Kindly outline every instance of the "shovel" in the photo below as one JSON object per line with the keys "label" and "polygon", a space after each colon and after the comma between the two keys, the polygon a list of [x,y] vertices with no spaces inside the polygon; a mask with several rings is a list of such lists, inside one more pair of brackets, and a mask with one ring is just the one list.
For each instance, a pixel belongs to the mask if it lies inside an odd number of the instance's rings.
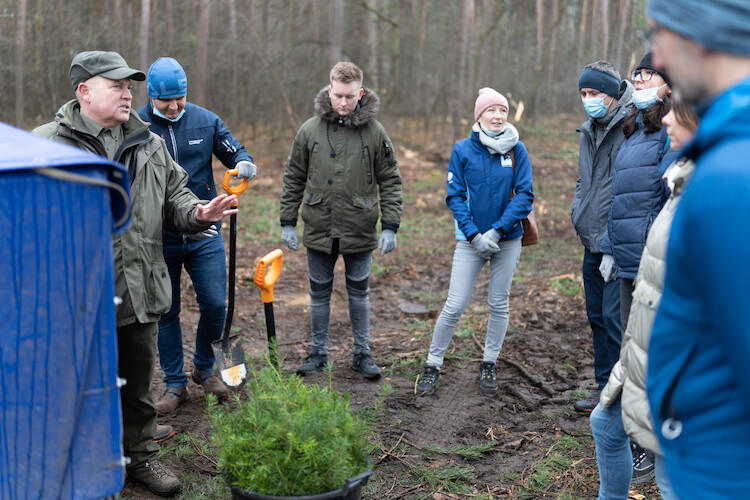
{"label": "shovel", "polygon": [[[232,323],[234,306],[235,284],[236,238],[237,214],[231,214],[230,219],[230,246],[228,280],[228,307],[222,337],[218,340],[212,342],[212,348],[220,377],[227,386],[238,387],[245,381],[247,372],[245,364],[245,356],[240,337],[236,335],[230,335]],[[238,169],[227,171],[224,177],[222,186],[227,193],[239,196],[248,187],[248,182],[245,178],[238,186],[230,187],[230,179],[238,174]]]}
{"label": "shovel", "polygon": [[261,289],[261,294],[265,312],[269,351],[269,357],[271,364],[278,369],[278,362],[276,350],[275,333],[275,324],[273,308],[273,287],[279,276],[281,271],[283,260],[283,253],[280,249],[276,249],[263,257],[257,265],[254,279],[254,283]]}

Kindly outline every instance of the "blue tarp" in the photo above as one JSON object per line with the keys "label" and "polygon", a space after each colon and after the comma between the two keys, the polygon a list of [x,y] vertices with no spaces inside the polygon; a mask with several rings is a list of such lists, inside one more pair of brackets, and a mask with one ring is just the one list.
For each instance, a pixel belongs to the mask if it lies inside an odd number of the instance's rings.
{"label": "blue tarp", "polygon": [[117,345],[115,319],[113,257],[111,243],[111,232],[123,230],[129,218],[127,175],[122,166],[86,152],[49,141],[0,123],[0,496],[3,500],[100,498],[118,493],[123,485],[121,408],[117,383]]}

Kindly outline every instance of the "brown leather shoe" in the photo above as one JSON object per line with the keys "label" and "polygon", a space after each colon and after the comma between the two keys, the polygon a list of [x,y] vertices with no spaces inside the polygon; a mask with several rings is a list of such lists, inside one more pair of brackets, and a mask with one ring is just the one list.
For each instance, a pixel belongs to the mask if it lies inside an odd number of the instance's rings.
{"label": "brown leather shoe", "polygon": [[207,394],[214,394],[220,401],[228,399],[229,395],[229,390],[225,384],[219,379],[214,369],[212,369],[201,371],[194,368],[191,374],[192,380],[197,384],[201,385]]}
{"label": "brown leather shoe", "polygon": [[165,392],[163,396],[156,402],[157,410],[157,414],[160,416],[164,416],[174,411],[183,403],[190,399],[189,395],[185,387],[170,387]]}
{"label": "brown leather shoe", "polygon": [[152,439],[155,443],[159,443],[167,440],[175,436],[175,432],[172,426],[157,424],[155,434]]}
{"label": "brown leather shoe", "polygon": [[158,460],[154,459],[138,466],[127,471],[128,477],[133,481],[144,484],[151,492],[159,496],[168,497],[175,495],[181,488],[181,484],[175,474],[161,464]]}

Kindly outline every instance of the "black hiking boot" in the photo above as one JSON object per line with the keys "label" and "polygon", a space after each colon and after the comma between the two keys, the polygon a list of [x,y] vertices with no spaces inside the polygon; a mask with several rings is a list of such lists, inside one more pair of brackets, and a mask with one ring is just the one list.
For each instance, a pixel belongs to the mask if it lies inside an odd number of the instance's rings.
{"label": "black hiking boot", "polygon": [[495,370],[495,363],[491,362],[482,362],[479,369],[480,375],[480,388],[484,394],[492,394],[497,391],[498,387]]}
{"label": "black hiking boot", "polygon": [[378,367],[373,360],[370,353],[360,353],[353,356],[352,369],[361,373],[367,379],[373,380],[381,377],[381,368]]}
{"label": "black hiking boot", "polygon": [[419,376],[416,388],[416,393],[421,396],[424,396],[433,394],[437,386],[439,378],[439,369],[435,366],[429,365],[425,365],[422,374]]}
{"label": "black hiking boot", "polygon": [[300,375],[304,375],[312,373],[318,371],[322,370],[328,362],[327,354],[322,354],[315,352],[313,352],[306,358],[302,365],[297,368],[296,373]]}
{"label": "black hiking boot", "polygon": [[639,484],[647,482],[653,478],[655,474],[654,456],[651,452],[640,447],[637,443],[631,442],[631,445],[633,457],[633,467],[632,484]]}

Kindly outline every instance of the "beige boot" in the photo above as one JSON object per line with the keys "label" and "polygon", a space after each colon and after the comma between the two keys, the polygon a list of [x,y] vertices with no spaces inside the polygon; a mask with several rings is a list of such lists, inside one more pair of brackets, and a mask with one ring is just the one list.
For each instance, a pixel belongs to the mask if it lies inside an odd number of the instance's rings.
{"label": "beige boot", "polygon": [[175,432],[172,426],[157,424],[155,434],[152,439],[155,443],[159,443],[167,440],[175,436]]}
{"label": "beige boot", "polygon": [[158,460],[154,459],[131,469],[127,471],[128,477],[135,482],[142,483],[153,493],[157,495],[167,497],[175,495],[181,489],[181,484],[175,474],[161,464]]}

